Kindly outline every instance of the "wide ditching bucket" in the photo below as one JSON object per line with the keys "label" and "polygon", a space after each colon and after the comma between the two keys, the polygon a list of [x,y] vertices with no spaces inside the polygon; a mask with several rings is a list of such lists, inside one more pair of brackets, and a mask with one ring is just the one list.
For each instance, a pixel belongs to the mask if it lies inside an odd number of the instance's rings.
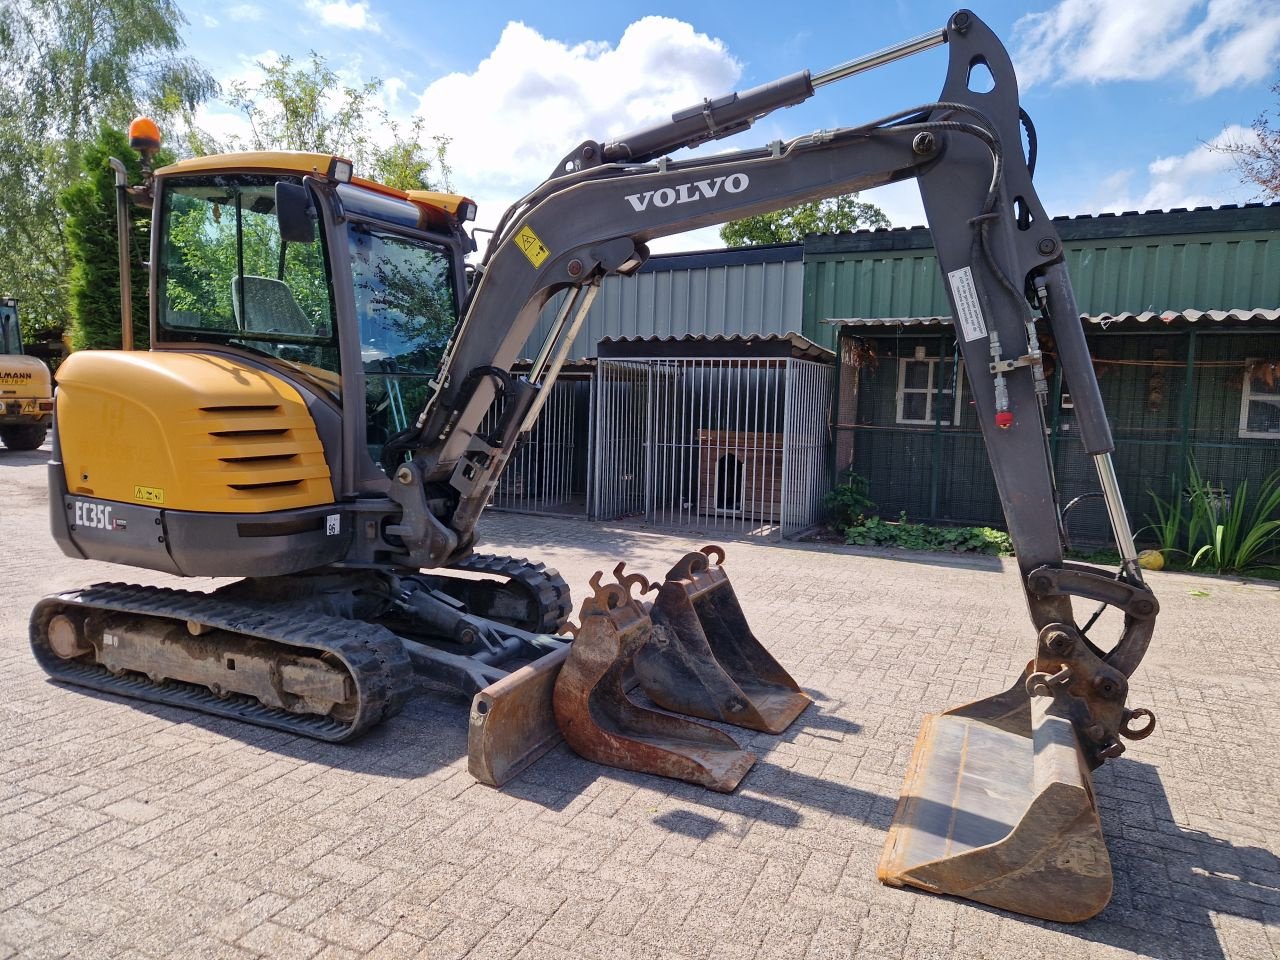
{"label": "wide ditching bucket", "polygon": [[[752,633],[722,564],[726,553],[716,545],[686,555],[667,573],[649,613],[655,625],[669,629],[654,631],[650,642],[640,648],[635,659],[635,672],[647,696],[667,710],[773,734],[782,733],[812,701]],[[621,569],[614,572],[622,580]]]}
{"label": "wide ditching bucket", "polygon": [[1058,922],[1082,921],[1100,912],[1111,897],[1112,875],[1086,759],[1073,726],[1052,696],[1029,697],[1021,680],[1010,691],[924,720],[877,872],[881,882],[959,896],[1010,911]]}
{"label": "wide ditching bucket", "polygon": [[628,697],[626,687],[635,654],[656,636],[665,644],[667,627],[656,625],[630,591],[634,583],[649,588],[643,577],[627,577],[617,584],[602,585],[599,571],[590,580],[595,594],[584,601],[573,643],[555,684],[554,705],[558,727],[572,749],[587,759],[610,766],[681,779],[721,792],[731,792],[754,763],[756,756],[741,750],[732,738],[707,724],[642,707]]}

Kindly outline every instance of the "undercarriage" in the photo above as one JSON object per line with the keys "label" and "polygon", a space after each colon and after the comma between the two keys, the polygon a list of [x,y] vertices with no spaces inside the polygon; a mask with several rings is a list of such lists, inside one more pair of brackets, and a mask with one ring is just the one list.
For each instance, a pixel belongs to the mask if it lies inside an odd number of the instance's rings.
{"label": "undercarriage", "polygon": [[401,710],[419,676],[471,698],[525,664],[556,653],[565,643],[555,638],[572,608],[568,587],[555,570],[509,557],[474,555],[455,568],[464,576],[426,575],[413,571],[324,569],[307,574],[238,581],[208,594],[123,584],[102,584],[45,597],[31,617],[31,642],[38,661],[57,680],[146,701],[184,707],[332,742],[350,740]]}

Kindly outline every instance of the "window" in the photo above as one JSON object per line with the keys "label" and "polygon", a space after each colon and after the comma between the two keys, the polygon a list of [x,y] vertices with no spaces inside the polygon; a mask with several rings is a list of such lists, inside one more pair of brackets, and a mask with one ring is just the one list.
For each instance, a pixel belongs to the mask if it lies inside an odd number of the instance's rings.
{"label": "window", "polygon": [[1245,362],[1238,436],[1244,438],[1280,439],[1280,361],[1250,359]]}
{"label": "window", "polygon": [[23,353],[17,315],[15,307],[5,304],[0,307],[0,355],[16,355]]}
{"label": "window", "polygon": [[165,185],[161,252],[159,324],[162,339],[226,343],[289,361],[335,371],[339,368],[331,292],[321,236],[310,243],[283,243],[275,216],[275,176],[237,174],[173,179]]}
{"label": "window", "polygon": [[[935,425],[935,418],[943,426],[958,424],[960,415],[960,399],[963,376],[963,365],[950,358],[917,357],[899,359],[896,411],[896,422],[903,424]],[[941,403],[940,409],[934,406]]]}
{"label": "window", "polygon": [[378,462],[388,440],[413,422],[430,397],[431,384],[457,322],[453,264],[444,246],[352,224],[348,233],[357,325],[366,383],[366,424],[369,453]]}

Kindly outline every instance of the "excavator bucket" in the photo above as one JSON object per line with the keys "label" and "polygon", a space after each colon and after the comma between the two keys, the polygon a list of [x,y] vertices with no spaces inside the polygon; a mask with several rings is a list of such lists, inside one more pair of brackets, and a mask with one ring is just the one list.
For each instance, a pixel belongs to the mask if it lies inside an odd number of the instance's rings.
{"label": "excavator bucket", "polygon": [[552,706],[553,693],[557,678],[569,653],[569,647],[565,646],[522,667],[478,692],[473,699],[468,732],[468,766],[470,774],[480,782],[493,786],[502,786],[560,742],[561,738]]}
{"label": "excavator bucket", "polygon": [[1087,763],[1073,726],[1051,696],[1028,697],[1022,678],[1010,691],[945,713],[927,717],[916,744],[877,873],[882,883],[960,896],[995,907],[1052,921],[1075,922],[1094,916],[1109,902],[1112,877]]}
{"label": "excavator bucket", "polygon": [[726,794],[733,791],[757,758],[741,750],[731,737],[703,723],[641,707],[626,695],[627,676],[637,651],[657,637],[659,643],[671,643],[666,626],[656,625],[631,593],[631,587],[637,582],[649,588],[643,577],[628,577],[618,584],[602,585],[600,571],[590,581],[595,594],[584,601],[575,637],[555,685],[554,708],[560,731],[575,752],[590,760],[610,766],[685,780]]}
{"label": "excavator bucket", "polygon": [[[669,629],[655,631],[651,641],[638,651],[634,666],[642,688],[653,701],[667,710],[774,734],[783,732],[812,701],[752,633],[722,563],[726,554],[720,546],[708,546],[684,556],[667,574],[650,612],[654,624]],[[622,580],[621,565],[614,573]]]}

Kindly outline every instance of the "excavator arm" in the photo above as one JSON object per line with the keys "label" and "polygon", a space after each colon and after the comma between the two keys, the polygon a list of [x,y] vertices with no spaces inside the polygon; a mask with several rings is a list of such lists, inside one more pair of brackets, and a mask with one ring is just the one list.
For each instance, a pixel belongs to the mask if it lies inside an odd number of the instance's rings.
{"label": "excavator arm", "polygon": [[[969,381],[1037,636],[1035,657],[1011,690],[930,718],[921,735],[880,871],[885,883],[916,885],[1054,919],[1080,919],[1101,908],[1110,892],[1110,871],[1095,869],[1106,857],[1087,771],[1122,752],[1121,736],[1137,740],[1151,732],[1154,716],[1125,706],[1128,682],[1150,640],[1158,605],[1143,580],[1111,460],[1114,447],[1057,233],[1032,186],[1036,134],[1020,104],[1012,63],[996,35],[971,12],[958,11],[943,30],[813,77],[807,72],[677,113],[668,122],[610,142],[586,141],[566,157],[549,178],[507,212],[487,252],[431,397],[413,426],[389,445],[397,498],[415,521],[396,531],[424,566],[446,562],[470,549],[476,522],[522,432],[529,429],[604,276],[635,272],[654,238],[911,178],[918,180]],[[822,85],[945,42],[950,60],[940,99],[860,126],[822,131],[785,142],[686,160],[670,160],[666,153],[740,131],[769,111],[802,101]],[[1049,334],[1072,394],[1084,449],[1096,465],[1122,561],[1118,573],[1064,561],[1061,513],[1046,439],[1044,370],[1039,330]],[[628,608],[631,624],[649,623],[620,571],[618,586],[600,587],[583,613],[610,614],[615,659],[630,649],[618,612]],[[1072,598],[1118,608],[1125,618],[1120,640],[1104,651],[1076,621]],[[527,379],[507,373],[547,303],[560,291],[568,293]],[[1023,782],[1011,793],[990,790],[992,761]],[[586,686],[617,686],[617,669],[597,666]],[[745,768],[733,761],[710,779],[730,788]],[[625,749],[610,745],[614,760],[650,749],[638,734]],[[583,689],[573,710],[586,719],[591,690]],[[1039,888],[1047,876],[1066,894]],[[615,709],[632,710],[616,690]]]}
{"label": "excavator arm", "polygon": [[[1037,632],[1059,625],[1076,632],[1070,599],[1074,595],[1119,606],[1128,618],[1121,642],[1106,656],[1083,635],[1077,645],[1089,656],[1110,665],[1109,682],[1120,685],[1142,659],[1157,606],[1142,578],[1109,456],[1114,448],[1056,231],[1033,187],[1034,130],[1019,105],[1016,79],[1008,54],[994,33],[969,11],[958,11],[943,30],[812,77],[805,72],[675,114],[672,121],[610,142],[587,141],[569,153],[550,177],[506,213],[484,259],[430,399],[412,427],[389,445],[391,461],[411,450],[412,459],[397,467],[393,494],[406,508],[399,534],[423,565],[438,565],[470,548],[475,524],[522,432],[529,429],[604,275],[633,273],[647,258],[647,240],[910,178],[917,179],[957,327],[958,340]],[[860,126],[818,132],[786,142],[676,162],[664,153],[739,131],[768,111],[799,102],[827,83],[942,43],[948,46],[949,64],[939,100]],[[1046,441],[1043,407],[1047,392],[1033,308],[1047,324],[1072,393],[1085,449],[1095,460],[1123,561],[1120,575],[1063,562],[1059,506]],[[547,302],[561,290],[568,294],[527,379],[508,374]],[[1118,713],[1089,746],[1091,764],[1117,750]],[[983,72],[990,77],[984,93],[972,89]],[[1029,159],[1021,147],[1025,128],[1033,150]]]}

